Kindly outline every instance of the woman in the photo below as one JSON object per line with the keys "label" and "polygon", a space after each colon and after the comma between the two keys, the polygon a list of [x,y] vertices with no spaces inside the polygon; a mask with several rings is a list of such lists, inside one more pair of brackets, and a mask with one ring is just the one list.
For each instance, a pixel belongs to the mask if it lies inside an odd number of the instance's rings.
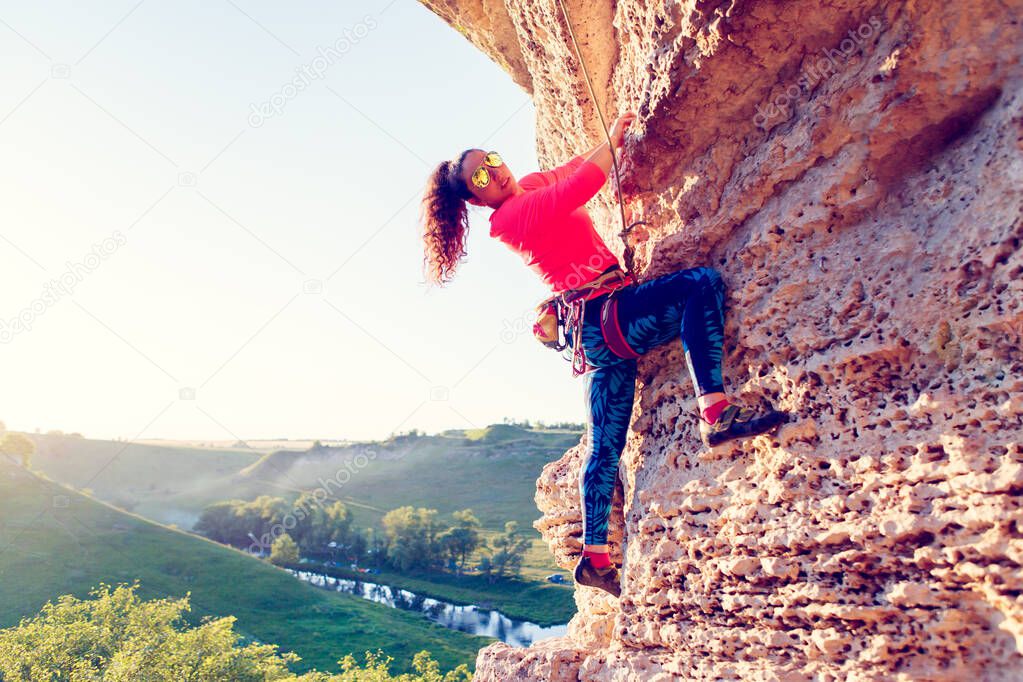
{"label": "woman", "polygon": [[[680,335],[700,410],[700,435],[707,447],[771,431],[785,420],[785,415],[772,409],[757,412],[735,406],[725,395],[721,373],[724,293],[721,277],[715,270],[703,267],[679,271],[639,284],[632,283],[596,231],[583,205],[602,188],[612,164],[612,148],[605,142],[551,171],[529,174],[518,181],[496,153],[468,148],[454,160],[442,162],[432,174],[422,204],[426,277],[431,283],[445,284],[464,255],[468,221],[467,204],[492,208],[490,235],[503,241],[525,261],[563,301],[575,300],[576,315],[568,315],[565,334],[575,356],[583,356],[588,404],[588,449],[580,474],[584,542],[583,553],[575,569],[575,582],[620,595],[618,570],[610,561],[607,543],[607,527],[620,453],[624,447],[633,404],[638,356]],[[615,149],[622,147],[625,131],[636,117],[631,111],[615,120],[610,136]]]}

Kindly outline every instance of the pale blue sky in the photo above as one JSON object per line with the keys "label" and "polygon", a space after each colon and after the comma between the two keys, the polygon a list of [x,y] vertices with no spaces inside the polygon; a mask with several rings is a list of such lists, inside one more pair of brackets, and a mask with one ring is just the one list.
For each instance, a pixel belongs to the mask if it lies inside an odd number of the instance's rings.
{"label": "pale blue sky", "polygon": [[[419,198],[430,167],[469,145],[498,149],[518,176],[536,169],[532,103],[510,78],[447,25],[413,0],[285,3],[245,0],[14,3],[0,2],[0,50],[7,86],[0,91],[0,326],[0,417],[13,429],[63,429],[94,437],[219,439],[284,437],[381,438],[396,430],[478,427],[508,418],[583,421],[582,379],[573,380],[567,362],[531,338],[528,314],[547,291],[515,254],[489,236],[485,210],[474,214],[467,260],[450,288],[426,290],[416,218]],[[277,110],[256,117],[252,106],[273,101]],[[299,91],[284,87],[297,79],[309,84]],[[46,288],[64,276],[67,291]],[[21,315],[32,329],[10,326]]]}

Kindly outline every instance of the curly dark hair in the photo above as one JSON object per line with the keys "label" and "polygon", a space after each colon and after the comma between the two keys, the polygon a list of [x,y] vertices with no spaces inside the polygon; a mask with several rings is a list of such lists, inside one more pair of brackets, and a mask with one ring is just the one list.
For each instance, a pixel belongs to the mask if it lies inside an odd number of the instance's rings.
{"label": "curly dark hair", "polygon": [[469,221],[466,201],[473,196],[461,177],[462,167],[465,157],[475,149],[466,149],[455,160],[441,162],[430,175],[421,204],[420,220],[423,230],[422,236],[425,250],[424,261],[424,273],[429,284],[443,285],[451,280],[458,265],[466,254],[465,246]]}

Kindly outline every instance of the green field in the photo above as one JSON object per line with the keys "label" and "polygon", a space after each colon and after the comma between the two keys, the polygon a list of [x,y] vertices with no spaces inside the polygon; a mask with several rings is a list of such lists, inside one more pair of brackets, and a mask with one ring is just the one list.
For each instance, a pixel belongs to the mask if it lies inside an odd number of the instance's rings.
{"label": "green field", "polygon": [[15,625],[22,618],[36,614],[45,602],[67,593],[84,598],[93,586],[139,580],[142,597],[179,597],[191,592],[192,618],[233,615],[237,617],[236,630],[248,639],[277,644],[300,655],[304,661],[295,669],[336,670],[336,660],[347,653],[383,649],[403,667],[417,650],[429,649],[446,670],[461,663],[473,664],[477,650],[490,641],[437,626],[420,616],[369,603],[359,598],[325,591],[301,583],[282,570],[231,549],[121,511],[29,473],[3,459],[0,463],[0,608],[0,628]]}

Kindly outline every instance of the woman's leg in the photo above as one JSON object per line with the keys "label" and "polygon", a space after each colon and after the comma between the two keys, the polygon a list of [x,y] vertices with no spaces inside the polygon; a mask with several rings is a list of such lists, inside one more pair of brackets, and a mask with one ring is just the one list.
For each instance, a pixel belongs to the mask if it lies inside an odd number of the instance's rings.
{"label": "woman's leg", "polygon": [[712,447],[731,440],[749,437],[768,432],[786,421],[786,415],[773,409],[747,409],[731,403],[724,394],[722,371],[722,356],[724,313],[724,286],[719,273],[712,268],[702,267],[676,272],[618,291],[618,321],[626,341],[640,355],[680,334],[691,379],[694,385],[701,415],[700,434],[705,446]]}
{"label": "woman's leg", "polygon": [[712,268],[700,267],[671,273],[617,292],[619,324],[628,343],[638,354],[644,354],[653,348],[681,336],[690,375],[698,398],[723,398],[722,357],[724,314],[724,285],[719,273]]}
{"label": "woman's leg", "polygon": [[[637,363],[635,359],[620,359],[612,355],[601,335],[596,315],[603,297],[587,309],[587,321],[582,330],[582,340],[587,356],[598,367],[586,375],[586,394],[588,402],[588,449],[580,473],[580,492],[583,508],[584,553],[575,571],[576,582],[600,588],[616,595],[620,592],[617,571],[607,565],[607,529],[620,454],[624,447],[634,400]],[[673,273],[616,292],[619,324],[627,343],[640,355],[681,335],[688,367],[702,409],[724,399],[722,369],[724,287],[719,272],[710,268],[694,268]],[[727,415],[728,426],[716,438],[724,440],[761,433],[776,425],[782,415],[773,411],[766,416],[756,416],[750,412],[741,418],[730,405]],[[594,555],[605,555],[600,563],[595,562]]]}
{"label": "woman's leg", "polygon": [[[617,292],[619,321],[626,339],[635,351],[642,354],[677,337],[681,333],[691,374],[700,399],[724,398],[721,373],[724,287],[719,274],[710,268],[696,268],[667,275]],[[588,410],[588,450],[581,469],[579,482],[584,524],[584,551],[606,552],[607,527],[620,453],[624,447],[634,399],[637,360],[620,360],[611,356],[596,324],[599,302],[586,309],[588,322],[583,328],[583,346],[598,367],[585,375]]]}
{"label": "woman's leg", "polygon": [[579,484],[583,511],[584,550],[606,551],[608,523],[615,483],[618,476],[619,457],[624,447],[633,406],[637,365],[636,360],[624,360],[614,364],[596,369],[585,375],[585,393],[588,404],[587,434],[588,438],[587,452],[581,467]]}
{"label": "woman's leg", "polygon": [[582,506],[584,551],[574,570],[575,583],[601,589],[616,597],[620,595],[621,589],[617,568],[611,563],[607,547],[608,523],[615,485],[618,475],[619,456],[624,447],[633,405],[637,364],[633,358],[598,367],[585,375],[585,394],[588,405],[587,431],[588,439],[587,451],[581,466],[579,483]]}

